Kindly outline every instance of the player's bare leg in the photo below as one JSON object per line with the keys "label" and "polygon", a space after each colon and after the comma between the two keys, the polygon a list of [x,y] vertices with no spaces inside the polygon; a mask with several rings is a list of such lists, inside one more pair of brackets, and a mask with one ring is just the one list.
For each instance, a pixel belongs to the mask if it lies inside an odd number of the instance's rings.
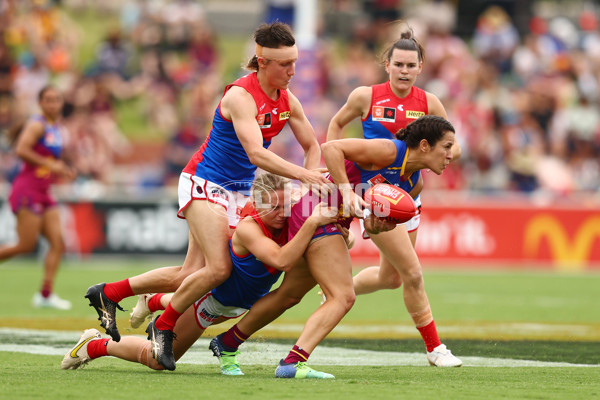
{"label": "player's bare leg", "polygon": [[156,350],[153,355],[164,367],[171,370],[175,369],[175,362],[172,349],[173,329],[180,315],[198,299],[199,295],[208,292],[226,280],[231,271],[232,265],[228,247],[229,225],[227,216],[222,206],[206,201],[196,201],[190,203],[184,211],[190,229],[190,233],[193,239],[189,245],[194,246],[205,255],[206,266],[186,277],[173,296],[170,303],[163,313],[148,325],[147,332]]}
{"label": "player's bare leg", "polygon": [[275,373],[277,378],[301,378],[332,379],[333,375],[314,370],[306,365],[308,358],[317,345],[326,337],[353,306],[355,297],[352,281],[352,266],[345,242],[341,235],[326,236],[311,244],[305,252],[305,256],[311,273],[320,286],[327,300],[319,306],[315,312],[309,317],[299,338],[287,357],[280,361]]}
{"label": "player's bare leg", "polygon": [[[380,262],[379,266],[373,266],[362,269],[359,273],[355,275],[353,279],[356,295],[366,294],[375,292],[379,290],[396,289],[402,285],[402,279],[398,270],[382,255],[380,250]],[[413,247],[415,247],[417,235],[418,230],[416,229],[408,233]]]}
{"label": "player's bare leg", "polygon": [[462,362],[452,354],[441,342],[439,338],[426,292],[420,263],[411,242],[410,237],[404,226],[399,226],[391,231],[370,236],[388,262],[394,266],[400,275],[403,285],[403,295],[405,306],[414,323],[424,340],[427,350],[429,364],[444,367],[462,366]]}

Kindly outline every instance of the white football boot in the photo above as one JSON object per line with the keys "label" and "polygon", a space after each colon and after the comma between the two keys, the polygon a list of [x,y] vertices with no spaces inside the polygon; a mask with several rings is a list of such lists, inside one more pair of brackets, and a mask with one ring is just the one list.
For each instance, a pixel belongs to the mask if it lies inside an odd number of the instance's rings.
{"label": "white football boot", "polygon": [[87,349],[90,341],[102,338],[100,332],[96,329],[89,329],[84,331],[76,345],[65,355],[61,363],[61,369],[76,369],[86,364],[91,361]]}
{"label": "white football boot", "polygon": [[58,297],[55,293],[51,293],[46,299],[38,292],[33,295],[32,303],[33,307],[38,308],[51,308],[63,310],[70,310],[72,306],[70,301]]}
{"label": "white football boot", "polygon": [[151,294],[142,294],[138,296],[138,301],[130,314],[130,324],[132,328],[137,328],[141,326],[143,322],[147,319],[152,319],[154,314],[149,310],[148,303],[154,294],[150,293]]}
{"label": "white football boot", "polygon": [[427,352],[427,357],[428,361],[431,366],[444,367],[458,367],[462,366],[462,361],[452,354],[450,350],[448,350],[444,344],[441,344],[435,348],[434,348],[432,352]]}

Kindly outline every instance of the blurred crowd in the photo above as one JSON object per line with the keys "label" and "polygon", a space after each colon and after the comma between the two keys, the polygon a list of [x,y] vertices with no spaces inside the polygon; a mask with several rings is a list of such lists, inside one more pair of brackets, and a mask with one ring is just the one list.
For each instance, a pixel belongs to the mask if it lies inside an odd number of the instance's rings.
{"label": "blurred crowd", "polygon": [[[383,82],[388,78],[377,56],[407,26],[393,21],[405,20],[426,49],[425,64],[416,85],[437,95],[445,106],[462,148],[462,158],[440,177],[426,174],[427,188],[492,192],[509,190],[530,193],[546,192],[560,196],[574,193],[600,193],[600,117],[598,105],[600,74],[600,32],[598,28],[598,9],[590,2],[573,16],[531,14],[527,30],[520,32],[508,10],[492,3],[482,9],[470,38],[456,36],[457,12],[452,1],[338,0],[318,3],[323,16],[318,23],[319,35],[313,47],[301,51],[292,90],[299,96],[321,142],[325,139],[328,122],[355,87]],[[180,170],[206,137],[223,85],[236,77],[224,76],[223,57],[216,31],[200,1],[183,0],[123,1],[113,8],[81,0],[0,0],[0,181],[9,182],[18,165],[12,150],[10,128],[28,117],[35,109],[37,91],[51,80],[65,93],[65,123],[70,133],[70,154],[80,173],[79,182],[135,188],[175,185]],[[104,27],[104,40],[98,44],[91,62],[79,66],[79,49],[87,28],[70,16],[94,6],[98,15],[119,12],[119,25]],[[155,158],[150,161],[139,156],[146,150],[122,128],[124,116],[119,116],[119,106],[132,101],[150,127],[161,133]],[[264,19],[293,23],[293,0],[264,1]],[[301,163],[302,156],[285,134],[274,140],[274,151]],[[251,47],[238,57],[241,65],[251,54]],[[360,135],[358,123],[348,134]]]}

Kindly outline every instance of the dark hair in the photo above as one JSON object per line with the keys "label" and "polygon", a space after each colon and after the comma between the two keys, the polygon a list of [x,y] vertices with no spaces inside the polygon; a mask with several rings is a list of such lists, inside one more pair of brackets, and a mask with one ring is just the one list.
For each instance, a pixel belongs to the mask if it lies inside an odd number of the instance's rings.
{"label": "dark hair", "polygon": [[455,132],[453,125],[448,121],[441,117],[433,115],[425,115],[410,123],[404,128],[399,130],[396,134],[396,138],[405,142],[408,148],[417,148],[421,140],[425,139],[431,146],[435,146],[437,142],[442,139],[444,132],[448,131]]}
{"label": "dark hair", "polygon": [[[269,48],[278,48],[282,46],[289,47],[295,45],[295,39],[291,27],[285,23],[279,22],[275,22],[270,24],[263,23],[256,29],[253,36],[256,44]],[[258,62],[257,57],[255,54],[247,63],[245,67],[247,70],[258,71]]]}
{"label": "dark hair", "polygon": [[60,90],[55,86],[51,84],[48,84],[41,89],[38,94],[38,101],[41,101],[46,92],[50,90],[55,90],[59,92],[60,94]]}
{"label": "dark hair", "polygon": [[408,27],[408,30],[402,32],[400,38],[386,49],[383,54],[383,58],[382,62],[389,61],[391,60],[392,54],[395,49],[413,51],[417,51],[419,61],[425,61],[425,51],[423,47],[417,40],[414,35],[412,28]]}

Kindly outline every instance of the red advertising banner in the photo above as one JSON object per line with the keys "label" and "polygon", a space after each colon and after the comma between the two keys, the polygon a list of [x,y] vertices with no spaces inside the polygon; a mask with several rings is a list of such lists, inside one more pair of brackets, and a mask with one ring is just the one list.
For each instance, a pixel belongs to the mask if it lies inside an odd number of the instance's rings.
{"label": "red advertising banner", "polygon": [[[527,267],[542,267],[567,270],[600,269],[600,209],[595,209],[519,206],[505,206],[498,204],[487,206],[467,204],[463,206],[443,206],[429,205],[424,207],[417,239],[417,251],[422,263],[440,266],[446,264],[453,267],[475,265]],[[377,249],[372,243],[358,239],[356,247],[350,251],[354,261],[360,263],[377,263],[378,257]],[[352,231],[360,238],[359,226],[355,225]]]}
{"label": "red advertising banner", "polygon": [[[535,206],[523,202],[511,204],[467,201],[458,206],[426,204],[425,200],[417,242],[417,252],[423,264],[444,267],[487,267],[542,268],[562,270],[600,269],[600,208]],[[96,254],[180,254],[183,258],[187,249],[188,232],[186,222],[176,217],[177,205],[169,201],[163,203],[149,202],[77,202],[61,204],[61,215],[68,252],[84,256]],[[351,228],[357,239],[351,254],[355,266],[377,265],[379,261],[378,251],[371,241],[362,239],[359,225],[356,220]],[[6,202],[0,202],[0,244],[16,240],[14,218]]]}

